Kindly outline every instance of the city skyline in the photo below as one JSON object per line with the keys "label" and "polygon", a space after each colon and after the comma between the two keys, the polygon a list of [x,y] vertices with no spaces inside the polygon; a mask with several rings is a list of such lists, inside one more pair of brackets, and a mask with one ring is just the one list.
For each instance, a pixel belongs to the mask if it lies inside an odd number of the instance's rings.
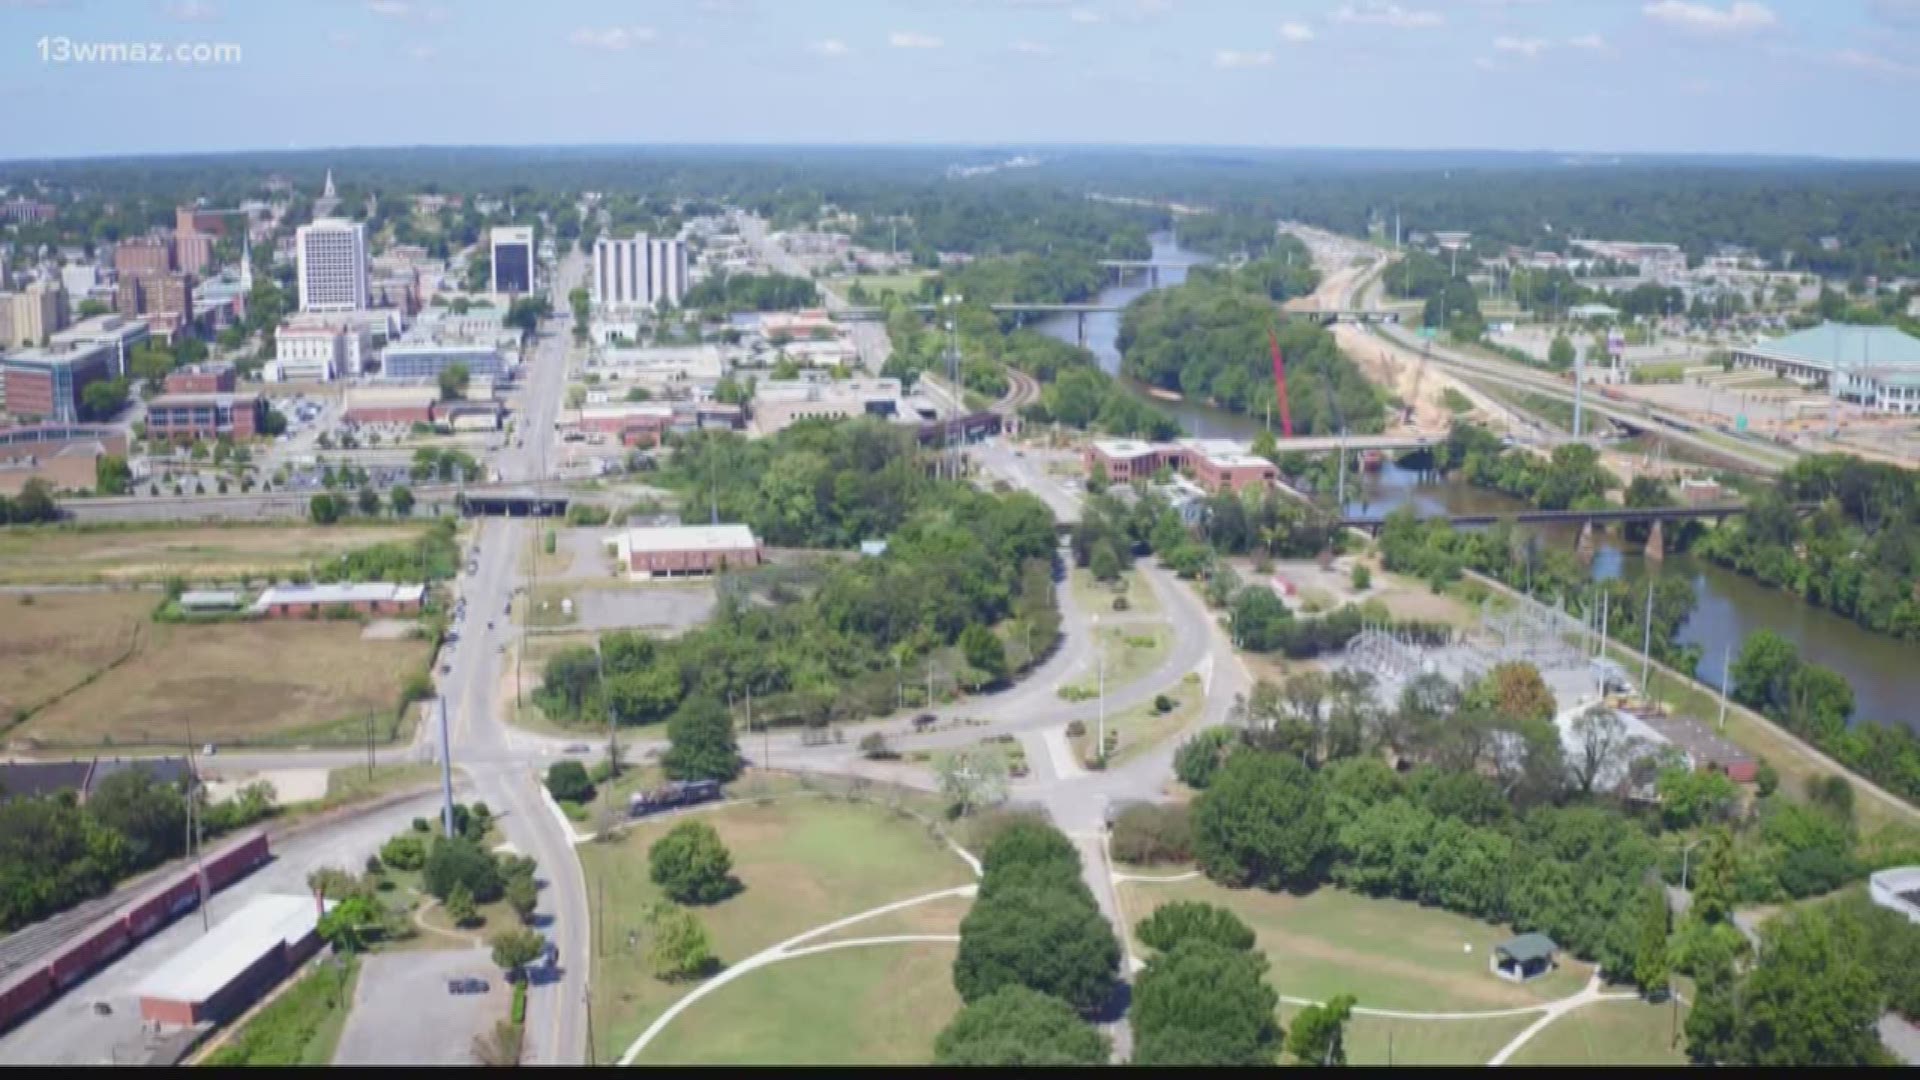
{"label": "city skyline", "polygon": [[[499,0],[313,0],[255,7],[217,0],[87,3],[71,0],[0,0],[13,47],[0,60],[0,92],[18,104],[8,158],[433,145],[1114,145],[1742,154],[1906,160],[1920,155],[1914,136],[1886,120],[1920,87],[1920,0],[1863,0],[1832,4],[1747,0],[1366,0],[1260,3],[1243,0],[852,0],[831,4],[706,0],[681,4],[578,0],[532,16]],[[196,63],[79,61],[78,45],[236,46],[238,55]],[[179,124],[128,126],[125,102],[136,95],[146,115],[180,117]]]}

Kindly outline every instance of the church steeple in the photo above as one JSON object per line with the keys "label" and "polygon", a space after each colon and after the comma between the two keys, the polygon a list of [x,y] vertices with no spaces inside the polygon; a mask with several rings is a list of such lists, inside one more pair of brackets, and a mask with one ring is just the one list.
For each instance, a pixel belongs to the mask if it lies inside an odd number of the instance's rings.
{"label": "church steeple", "polygon": [[323,198],[330,199],[337,198],[334,183],[330,167],[326,174],[323,190]]}

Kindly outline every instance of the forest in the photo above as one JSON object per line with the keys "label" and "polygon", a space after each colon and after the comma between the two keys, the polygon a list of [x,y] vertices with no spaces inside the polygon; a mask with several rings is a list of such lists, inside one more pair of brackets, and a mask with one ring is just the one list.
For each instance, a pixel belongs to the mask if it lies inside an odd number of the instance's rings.
{"label": "forest", "polygon": [[537,700],[557,720],[634,725],[665,720],[690,696],[743,704],[751,696],[756,723],[815,723],[889,713],[903,700],[924,701],[928,679],[936,682],[935,696],[955,687],[976,689],[999,683],[1046,653],[1057,635],[1058,616],[1051,604],[1054,528],[1050,511],[1030,494],[986,494],[961,481],[933,479],[910,431],[873,421],[800,423],[765,441],[703,432],[687,439],[662,477],[690,507],[718,506],[722,520],[747,522],[771,548],[851,548],[870,538],[888,541],[884,555],[854,560],[810,560],[722,576],[719,610],[708,624],[669,641],[622,631],[603,636],[604,682],[590,646],[565,650],[548,661]]}
{"label": "forest", "polygon": [[1296,435],[1336,434],[1343,425],[1355,432],[1377,431],[1386,416],[1383,401],[1352,361],[1342,355],[1327,330],[1304,320],[1280,321],[1271,286],[1285,282],[1268,274],[1272,264],[1252,264],[1238,271],[1197,272],[1184,284],[1147,293],[1127,307],[1117,341],[1124,373],[1152,385],[1211,402],[1230,411],[1262,415],[1274,398],[1269,333],[1275,333],[1285,362],[1289,406]]}

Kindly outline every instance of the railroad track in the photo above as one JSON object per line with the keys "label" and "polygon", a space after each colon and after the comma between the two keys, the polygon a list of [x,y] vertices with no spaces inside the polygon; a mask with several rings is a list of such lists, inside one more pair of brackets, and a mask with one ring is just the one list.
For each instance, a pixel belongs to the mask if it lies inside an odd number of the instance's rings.
{"label": "railroad track", "polygon": [[1031,376],[1009,366],[1006,370],[1009,380],[1009,388],[1005,395],[990,407],[990,411],[1003,416],[1017,414],[1020,409],[1038,400],[1040,392],[1039,383]]}

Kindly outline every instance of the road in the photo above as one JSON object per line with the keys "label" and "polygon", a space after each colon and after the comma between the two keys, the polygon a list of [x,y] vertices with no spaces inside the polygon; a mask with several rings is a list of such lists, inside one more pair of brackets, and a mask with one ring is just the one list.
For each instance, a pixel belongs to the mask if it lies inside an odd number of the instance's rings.
{"label": "road", "polygon": [[[738,218],[740,234],[753,248],[758,258],[769,268],[781,273],[802,278],[812,278],[812,272],[775,241],[765,219],[742,212]],[[876,322],[856,322],[851,325],[851,336],[863,366],[872,374],[879,374],[890,356],[891,347],[885,324]],[[823,284],[820,291],[824,305],[830,312],[848,307],[844,299]]]}

